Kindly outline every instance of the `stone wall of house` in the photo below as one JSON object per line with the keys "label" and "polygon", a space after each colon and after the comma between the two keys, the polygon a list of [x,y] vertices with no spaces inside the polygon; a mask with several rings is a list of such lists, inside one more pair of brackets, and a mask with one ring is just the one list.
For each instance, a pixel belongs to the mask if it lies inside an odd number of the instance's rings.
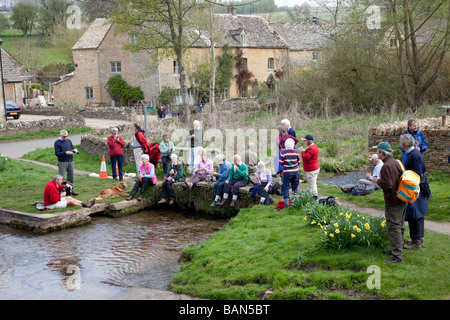
{"label": "stone wall of house", "polygon": [[[446,127],[442,127],[442,118],[427,118],[425,119],[418,119],[419,129],[423,133],[429,144],[428,150],[424,152],[424,158],[428,173],[431,171],[446,172],[450,173],[450,165],[448,161],[450,142],[450,121],[447,119]],[[372,147],[377,145],[382,141],[388,141],[393,149],[399,149],[399,143],[400,135],[406,131],[407,125],[407,120],[400,122],[396,122],[388,124],[380,124],[378,127],[369,129],[368,144],[368,155],[374,154],[374,150]]]}
{"label": "stone wall of house", "polygon": [[[73,56],[73,60],[77,65],[77,66],[72,76],[66,78],[66,80],[53,84],[54,101],[56,106],[61,104],[63,102],[73,102],[78,104],[82,108],[86,107],[87,103],[86,90],[87,87],[93,87],[93,102],[101,102],[101,98],[99,86],[99,68],[97,51],[93,49],[88,49],[86,50],[72,50]],[[109,100],[103,102],[110,102],[110,98]]]}
{"label": "stone wall of house", "polygon": [[11,133],[18,134],[45,129],[51,130],[63,128],[69,129],[74,128],[78,128],[85,127],[85,121],[83,117],[73,117],[69,116],[58,119],[45,119],[37,121],[9,121],[5,123],[0,123],[0,136],[6,135]]}

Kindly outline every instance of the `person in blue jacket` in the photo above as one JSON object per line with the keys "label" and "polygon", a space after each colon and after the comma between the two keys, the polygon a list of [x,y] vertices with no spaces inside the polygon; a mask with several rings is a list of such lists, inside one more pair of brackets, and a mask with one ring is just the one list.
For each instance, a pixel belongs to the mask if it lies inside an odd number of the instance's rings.
{"label": "person in blue jacket", "polygon": [[[54,146],[55,155],[57,156],[58,161],[57,163],[59,174],[64,178],[67,172],[67,181],[74,185],[74,168],[73,155],[80,152],[76,149],[75,149],[70,139],[68,139],[68,134],[67,130],[61,130],[59,139],[55,141]],[[78,195],[78,193],[74,191],[70,192],[74,196]]]}
{"label": "person in blue jacket", "polygon": [[[414,145],[418,151],[419,151],[423,154],[427,149],[428,147],[428,143],[423,133],[419,131],[419,128],[418,123],[416,119],[409,119],[407,125],[407,130],[402,134],[409,134],[413,137],[414,141]],[[402,152],[402,163],[404,164],[406,157],[406,152],[402,150],[401,146],[400,145],[400,149]]]}
{"label": "person in blue jacket", "polygon": [[219,165],[218,172],[216,173],[214,172],[211,174],[215,176],[217,180],[214,185],[215,194],[215,198],[212,204],[211,203],[211,207],[215,207],[221,200],[223,191],[224,184],[228,177],[229,173],[231,169],[231,163],[228,162],[223,154],[218,154],[216,157],[216,161],[217,161]]}
{"label": "person in blue jacket", "polygon": [[428,211],[427,196],[428,198],[427,189],[423,186],[426,183],[425,178],[426,166],[424,162],[423,157],[419,151],[414,146],[414,138],[409,134],[404,134],[400,136],[400,144],[403,150],[406,154],[406,158],[404,164],[405,170],[411,170],[420,176],[420,194],[416,201],[408,204],[406,211],[405,220],[408,221],[410,233],[411,241],[404,245],[404,249],[417,249],[424,246],[424,218]]}

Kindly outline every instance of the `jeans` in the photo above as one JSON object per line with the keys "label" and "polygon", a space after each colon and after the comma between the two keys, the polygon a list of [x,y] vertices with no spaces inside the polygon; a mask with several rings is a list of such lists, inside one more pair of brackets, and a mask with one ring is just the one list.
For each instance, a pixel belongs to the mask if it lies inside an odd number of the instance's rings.
{"label": "jeans", "polygon": [[272,186],[269,186],[268,191],[265,191],[264,188],[266,187],[267,183],[268,182],[263,182],[262,184],[257,186],[257,189],[262,198],[265,198],[264,204],[267,205],[269,205],[271,199],[269,193],[273,192],[272,191]]}
{"label": "jeans", "polygon": [[296,194],[299,183],[299,172],[297,171],[298,172],[288,173],[283,173],[282,180],[283,183],[282,192],[283,199],[289,199],[289,191],[290,187],[292,187],[292,191]]}
{"label": "jeans", "polygon": [[225,180],[217,180],[214,185],[215,195],[222,196],[223,191],[225,183]]}
{"label": "jeans", "polygon": [[169,197],[173,197],[173,191],[172,184],[175,183],[171,180],[164,180],[164,182],[162,184],[162,193],[161,198],[166,198],[167,194]]}
{"label": "jeans", "polygon": [[123,179],[123,174],[122,170],[123,162],[123,155],[118,155],[110,157],[112,169],[112,173],[113,179],[116,179],[117,177],[116,166],[117,166],[119,174],[119,180],[122,181]]}
{"label": "jeans", "polygon": [[131,196],[135,196],[140,188],[141,190],[141,195],[144,195],[148,186],[150,185],[151,187],[153,184],[152,179],[150,178],[142,178],[142,183],[138,178],[131,192],[130,193]]}
{"label": "jeans", "polygon": [[171,156],[161,156],[161,160],[163,164],[163,169],[164,175],[167,175],[167,163],[171,160],[170,157]]}
{"label": "jeans", "polygon": [[226,193],[228,194],[231,190],[233,195],[238,195],[239,189],[239,188],[247,185],[248,183],[248,181],[243,179],[232,179],[228,184],[224,184],[224,193]]}

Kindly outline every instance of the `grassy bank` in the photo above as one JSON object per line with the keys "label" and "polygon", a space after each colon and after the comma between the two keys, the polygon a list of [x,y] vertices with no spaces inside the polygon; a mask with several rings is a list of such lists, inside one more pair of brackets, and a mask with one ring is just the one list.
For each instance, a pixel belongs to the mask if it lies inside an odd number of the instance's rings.
{"label": "grassy bank", "polygon": [[[7,169],[0,172],[0,199],[1,207],[6,208],[10,208],[24,212],[39,213],[34,206],[29,204],[36,201],[43,201],[43,194],[46,183],[51,180],[58,171],[48,167],[13,159],[8,159],[7,164]],[[76,174],[74,180],[76,187],[76,191],[80,194],[76,198],[82,201],[85,201],[97,196],[102,189],[111,187],[118,184],[110,179],[102,179]],[[49,212],[54,213],[74,209],[78,207],[70,207],[65,209],[55,209]],[[126,197],[121,197],[111,200],[116,201],[122,200]],[[127,191],[131,190],[132,186],[128,187]]]}
{"label": "grassy bank", "polygon": [[[429,231],[425,231],[426,245],[424,249],[405,252],[403,264],[390,264],[383,262],[387,257],[379,247],[355,247],[338,251],[326,249],[323,245],[320,229],[305,220],[305,210],[293,207],[279,211],[274,210],[274,206],[259,206],[241,210],[238,216],[232,218],[226,228],[212,236],[210,240],[197,246],[184,249],[183,252],[188,261],[173,278],[170,287],[172,291],[210,299],[260,299],[264,296],[269,299],[305,300],[328,299],[448,299],[448,291],[450,259],[448,255],[449,237]],[[374,265],[380,268],[381,276],[380,289],[368,289],[367,282],[371,274],[367,272],[367,268]]]}
{"label": "grassy bank", "polygon": [[[450,174],[433,172],[427,175],[429,180],[430,187],[433,196],[431,200],[428,201],[428,213],[425,219],[442,222],[450,222],[450,209],[449,190]],[[384,211],[384,200],[382,190],[378,190],[366,196],[354,196],[349,193],[343,193],[339,187],[320,184],[318,187],[320,194],[338,197],[341,200],[353,203],[361,207],[366,207],[373,208]]]}

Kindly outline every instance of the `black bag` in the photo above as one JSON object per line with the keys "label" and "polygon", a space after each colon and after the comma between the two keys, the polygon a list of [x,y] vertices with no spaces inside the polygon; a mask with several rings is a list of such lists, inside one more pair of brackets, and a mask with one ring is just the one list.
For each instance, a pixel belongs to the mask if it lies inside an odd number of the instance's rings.
{"label": "black bag", "polygon": [[337,202],[337,198],[336,198],[332,196],[329,196],[325,197],[321,197],[318,202],[319,202],[319,204],[331,206],[339,206],[339,204]]}
{"label": "black bag", "polygon": [[274,194],[280,196],[282,195],[282,189],[283,185],[281,181],[279,183],[278,181],[273,184],[272,190],[269,189],[269,194]]}
{"label": "black bag", "polygon": [[67,181],[63,181],[65,182],[61,182],[63,183],[61,184],[66,186],[64,192],[66,192],[66,196],[69,196],[73,194],[73,184]]}

